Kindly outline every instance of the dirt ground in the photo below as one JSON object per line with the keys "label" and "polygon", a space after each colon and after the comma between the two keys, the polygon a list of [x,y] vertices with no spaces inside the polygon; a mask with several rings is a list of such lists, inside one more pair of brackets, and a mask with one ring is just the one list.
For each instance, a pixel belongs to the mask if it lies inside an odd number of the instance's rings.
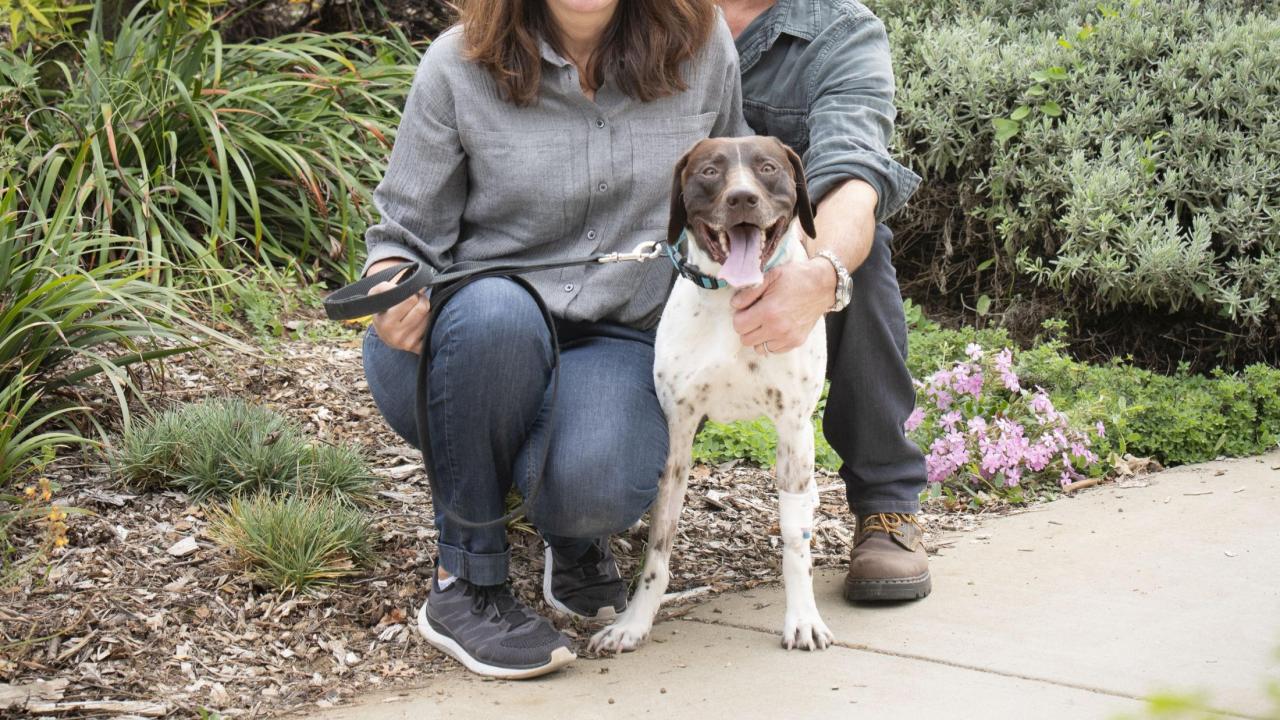
{"label": "dirt ground", "polygon": [[[323,442],[353,443],[365,451],[381,480],[373,516],[376,564],[356,580],[309,595],[284,595],[252,585],[233,556],[207,538],[205,512],[180,492],[134,493],[112,481],[108,471],[91,458],[63,457],[54,466],[59,502],[91,512],[69,518],[69,546],[43,568],[0,592],[0,688],[42,681],[43,707],[53,717],[163,716],[191,717],[204,707],[227,717],[259,718],[308,706],[325,707],[355,693],[424,683],[452,662],[422,642],[411,626],[431,571],[435,535],[429,488],[416,452],[386,427],[369,397],[361,369],[358,336],[307,338],[308,320],[287,323],[301,337],[270,343],[257,358],[221,349],[172,359],[161,374],[139,379],[151,406],[228,394],[259,402],[292,416]],[[688,612],[691,600],[776,581],[780,573],[776,501],[768,471],[728,463],[695,468],[674,556],[672,590],[680,599],[665,606],[667,615]],[[822,500],[813,537],[813,557],[817,566],[838,566],[846,559],[851,537],[842,481],[824,473],[817,478]],[[513,586],[526,601],[546,613],[540,594],[542,556],[539,540],[530,526],[517,523],[509,531],[514,549]],[[648,530],[641,525],[612,541],[624,575],[636,574]],[[979,519],[972,513],[935,511],[923,514],[927,543],[940,530],[973,529]],[[584,645],[590,630],[561,621],[561,628]],[[197,549],[185,555],[175,544],[191,538]],[[36,537],[12,537],[20,550]]]}

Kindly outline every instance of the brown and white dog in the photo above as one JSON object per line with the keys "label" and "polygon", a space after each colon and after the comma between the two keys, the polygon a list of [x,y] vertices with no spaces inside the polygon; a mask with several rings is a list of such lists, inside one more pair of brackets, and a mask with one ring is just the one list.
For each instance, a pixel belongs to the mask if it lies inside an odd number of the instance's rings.
{"label": "brown and white dog", "polygon": [[[777,428],[776,486],[779,492],[786,608],[781,640],[785,648],[825,649],[834,638],[818,613],[813,593],[810,540],[817,495],[814,480],[814,434],[811,418],[823,388],[826,359],[824,323],[819,322],[803,345],[783,354],[761,354],[742,344],[733,324],[732,289],[705,289],[683,276],[674,288],[656,333],[655,387],[669,424],[670,451],[651,516],[649,543],[642,577],[627,610],[611,625],[598,632],[590,641],[592,651],[613,652],[634,650],[648,635],[668,584],[670,555],[685,494],[694,437],[704,417],[723,422],[768,416]],[[808,258],[800,231],[814,237],[813,216],[799,156],[773,137],[701,140],[675,167],[668,243],[677,243],[682,234],[689,238],[688,259],[706,277],[718,278],[733,289],[762,283],[765,267]]]}

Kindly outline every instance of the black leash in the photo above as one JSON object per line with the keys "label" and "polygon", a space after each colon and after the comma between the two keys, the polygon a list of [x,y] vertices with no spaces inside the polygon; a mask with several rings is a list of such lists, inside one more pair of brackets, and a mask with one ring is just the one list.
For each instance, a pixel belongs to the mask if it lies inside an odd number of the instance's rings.
{"label": "black leash", "polygon": [[[531,272],[579,266],[624,262],[644,262],[662,255],[663,244],[646,240],[628,253],[604,253],[569,260],[545,263],[513,262],[484,265],[469,263],[456,264],[438,275],[427,265],[412,261],[393,266],[337,290],[323,300],[327,317],[332,320],[354,319],[382,312],[429,288],[433,289],[427,327],[422,343],[417,371],[417,395],[415,405],[418,440],[434,501],[440,504],[447,518],[464,527],[478,528],[503,525],[523,514],[527,515],[541,486],[550,447],[549,439],[543,446],[538,462],[530,468],[532,474],[521,507],[494,520],[477,522],[460,516],[442,498],[436,480],[429,442],[427,402],[429,387],[428,359],[430,355],[431,331],[439,312],[455,294],[470,283],[488,277],[506,277],[523,287],[533,298],[550,332],[553,355],[550,391],[530,430],[530,437],[535,437],[542,422],[549,423],[557,400],[559,381],[560,348],[554,321],[543,299],[522,275]],[[369,290],[382,282],[392,282],[401,273],[405,274],[393,288],[370,296]]]}

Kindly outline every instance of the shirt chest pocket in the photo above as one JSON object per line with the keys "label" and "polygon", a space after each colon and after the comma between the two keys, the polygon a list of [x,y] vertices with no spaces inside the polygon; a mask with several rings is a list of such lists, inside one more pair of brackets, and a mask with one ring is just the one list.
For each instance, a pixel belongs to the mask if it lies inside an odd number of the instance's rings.
{"label": "shirt chest pocket", "polygon": [[563,133],[551,131],[499,132],[471,130],[463,133],[463,142],[467,157],[468,184],[467,221],[497,230],[527,241],[553,241],[564,234],[566,223],[567,192],[573,167],[569,138]]}
{"label": "shirt chest pocket", "polygon": [[807,122],[807,113],[804,109],[774,108],[760,103],[744,102],[744,116],[750,126],[760,134],[776,137],[801,155],[808,148],[809,136]]}
{"label": "shirt chest pocket", "polygon": [[668,220],[671,196],[673,172],[677,161],[697,142],[708,137],[719,114],[713,112],[690,116],[630,120],[627,125],[631,143],[632,158],[631,167],[632,186],[631,197],[635,201],[641,229],[665,228]]}

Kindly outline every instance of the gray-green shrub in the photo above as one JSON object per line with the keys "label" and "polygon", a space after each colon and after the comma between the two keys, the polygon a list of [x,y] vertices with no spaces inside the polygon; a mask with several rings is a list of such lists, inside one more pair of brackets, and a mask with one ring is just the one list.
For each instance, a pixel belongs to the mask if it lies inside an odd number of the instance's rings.
{"label": "gray-green shrub", "polygon": [[1031,315],[1028,328],[1053,315],[1070,319],[1078,333],[1099,338],[1094,345],[1170,368],[1185,358],[1198,367],[1280,357],[1280,112],[1280,12],[1274,3],[1149,0],[1109,5],[1091,0],[1046,1],[877,0],[872,5],[889,28],[898,82],[898,144],[902,155],[926,180],[907,212],[897,220],[900,273],[913,296],[958,307],[986,306]]}

